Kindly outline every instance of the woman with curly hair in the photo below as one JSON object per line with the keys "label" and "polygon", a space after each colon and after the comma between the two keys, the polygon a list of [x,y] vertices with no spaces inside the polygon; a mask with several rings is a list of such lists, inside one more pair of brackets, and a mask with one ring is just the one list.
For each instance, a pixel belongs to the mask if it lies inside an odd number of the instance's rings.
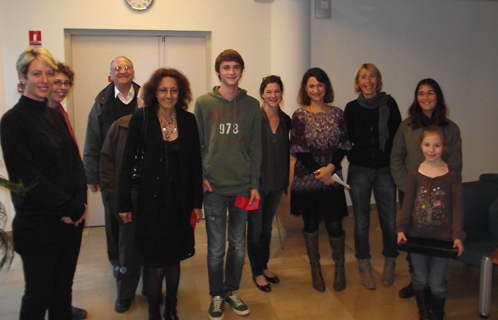
{"label": "woman with curly hair", "polygon": [[[178,319],[176,312],[177,296],[180,277],[180,261],[194,256],[194,232],[189,220],[193,209],[199,222],[202,215],[201,211],[202,197],[202,173],[199,137],[194,116],[186,110],[191,99],[190,85],[186,77],[175,69],[158,69],[144,86],[145,113],[141,108],[134,112],[130,121],[120,176],[118,211],[123,222],[127,223],[136,218],[135,245],[142,257],[142,264],[147,271],[145,279],[149,306],[149,319],[161,319],[159,297],[161,297],[162,279],[166,278],[166,292],[164,318],[170,320]],[[140,141],[145,114],[147,126],[142,140],[144,149],[142,177],[138,185],[138,201],[132,201],[133,181],[132,177],[136,151]]]}

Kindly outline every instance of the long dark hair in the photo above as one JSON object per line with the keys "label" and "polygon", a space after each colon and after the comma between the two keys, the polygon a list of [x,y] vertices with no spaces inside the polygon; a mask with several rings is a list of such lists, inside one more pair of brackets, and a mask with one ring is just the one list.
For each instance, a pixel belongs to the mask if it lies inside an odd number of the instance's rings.
{"label": "long dark hair", "polygon": [[157,109],[158,103],[156,93],[158,87],[162,79],[166,77],[170,77],[175,79],[177,83],[179,92],[177,104],[176,103],[175,108],[182,108],[186,110],[188,109],[188,104],[192,99],[192,94],[190,88],[190,84],[187,78],[181,73],[175,69],[160,68],[153,73],[150,79],[143,87],[143,94],[145,105],[151,107],[156,107]]}
{"label": "long dark hair", "polygon": [[[444,96],[442,92],[441,88],[438,83],[434,80],[430,78],[427,78],[420,81],[417,85],[416,89],[414,93],[414,98],[413,102],[409,108],[408,113],[411,120],[411,126],[421,126],[426,127],[430,125],[435,125],[443,127],[447,125],[448,123],[446,119],[447,109],[445,102]],[[417,98],[419,89],[423,85],[427,85],[431,86],[434,90],[436,94],[437,98],[436,106],[430,118],[429,118],[424,114],[422,109],[419,104]]]}
{"label": "long dark hair", "polygon": [[324,97],[324,102],[329,103],[333,102],[334,98],[334,94],[332,86],[330,80],[328,76],[322,69],[316,67],[308,70],[303,76],[298,96],[298,103],[302,106],[307,106],[312,102],[308,95],[306,91],[306,87],[308,79],[312,77],[316,78],[319,83],[324,83],[326,87],[326,91]]}

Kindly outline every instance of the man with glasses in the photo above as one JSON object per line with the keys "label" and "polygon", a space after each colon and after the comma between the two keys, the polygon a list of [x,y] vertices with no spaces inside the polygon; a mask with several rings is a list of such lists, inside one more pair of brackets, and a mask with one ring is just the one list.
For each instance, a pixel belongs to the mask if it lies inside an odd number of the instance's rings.
{"label": "man with glasses", "polygon": [[[100,191],[100,162],[102,146],[112,123],[121,117],[131,114],[137,107],[137,96],[140,86],[134,82],[134,70],[132,62],[123,55],[112,60],[110,67],[110,74],[112,82],[97,95],[93,106],[89,114],[83,156],[88,186],[92,192]],[[119,265],[119,224],[112,201],[102,192],[102,196],[105,212],[105,223],[108,258],[113,267],[118,287],[118,297],[115,304],[115,311],[119,313],[125,312],[130,308],[136,288],[135,282],[129,275],[127,268]]]}

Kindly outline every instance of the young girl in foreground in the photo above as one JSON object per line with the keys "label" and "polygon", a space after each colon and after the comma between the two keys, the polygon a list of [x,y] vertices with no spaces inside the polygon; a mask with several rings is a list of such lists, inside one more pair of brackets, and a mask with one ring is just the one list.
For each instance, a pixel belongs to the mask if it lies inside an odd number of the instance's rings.
{"label": "young girl in foreground", "polygon": [[[453,247],[458,249],[458,256],[462,255],[465,236],[463,229],[462,180],[460,173],[446,164],[441,158],[446,150],[446,140],[440,127],[435,126],[425,128],[420,137],[420,145],[425,161],[410,171],[407,178],[405,199],[400,219],[397,225],[398,243],[406,238],[405,234],[415,237],[454,241]],[[419,254],[411,253],[413,269],[411,276],[421,320],[444,319],[444,305],[448,290],[447,279],[446,275],[449,262],[449,258],[436,257]]]}

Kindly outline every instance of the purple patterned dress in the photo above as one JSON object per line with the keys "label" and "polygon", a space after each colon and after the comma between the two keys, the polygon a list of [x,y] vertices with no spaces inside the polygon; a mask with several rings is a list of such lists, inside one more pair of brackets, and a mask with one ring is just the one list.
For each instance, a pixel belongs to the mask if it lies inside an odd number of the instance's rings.
{"label": "purple patterned dress", "polygon": [[[320,113],[313,113],[302,107],[293,113],[290,146],[291,154],[308,153],[318,165],[325,166],[330,163],[335,164],[337,174],[342,178],[341,162],[347,151],[351,149],[346,130],[343,110],[332,105],[329,111]],[[343,187],[336,183],[329,186],[316,179],[312,171],[308,168],[298,159],[295,164],[294,177],[291,188],[291,213],[295,215],[305,215],[312,214],[321,219],[330,214],[341,218],[347,215],[347,206]]]}

